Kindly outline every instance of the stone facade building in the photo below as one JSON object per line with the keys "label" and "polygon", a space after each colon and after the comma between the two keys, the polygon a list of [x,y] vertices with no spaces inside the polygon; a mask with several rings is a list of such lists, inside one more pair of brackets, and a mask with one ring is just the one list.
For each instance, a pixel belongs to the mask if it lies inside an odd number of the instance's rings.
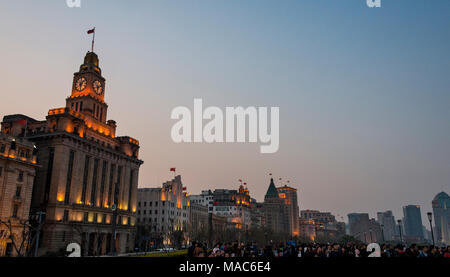
{"label": "stone facade building", "polygon": [[198,195],[190,195],[189,197],[191,204],[196,204],[200,205],[205,206],[207,207],[208,213],[213,213],[214,205],[214,196],[212,191],[210,190],[204,190]]}
{"label": "stone facade building", "polygon": [[[134,245],[136,201],[139,169],[142,162],[139,158],[139,141],[127,136],[116,137],[116,121],[106,119],[108,106],[105,102],[105,80],[100,69],[98,56],[92,52],[88,52],[78,72],[74,74],[71,95],[67,98],[65,107],[48,110],[46,120],[40,121],[24,116],[6,116],[2,123],[2,133],[13,135],[25,134],[26,138],[36,144],[38,151],[38,162],[41,166],[37,172],[33,193],[32,210],[45,212],[45,222],[41,236],[39,254],[64,251],[68,244],[74,242],[81,245],[82,255],[101,255],[112,252],[124,253],[132,250]],[[26,127],[16,123],[18,119],[26,121]]]}
{"label": "stone facade building", "polygon": [[365,213],[352,213],[348,214],[350,234],[357,239],[367,244],[377,242],[383,242],[381,227],[379,223],[374,219],[369,218],[369,214]]}
{"label": "stone facade building", "polygon": [[191,200],[190,208],[189,227],[189,235],[191,239],[196,240],[200,240],[208,237],[209,223],[209,214],[207,205],[203,205],[195,203]]}
{"label": "stone facade building", "polygon": [[237,228],[243,231],[249,230],[251,226],[251,208],[252,202],[248,189],[241,184],[238,190],[218,189],[213,192],[214,198],[214,202],[213,215],[220,217],[224,217]]}
{"label": "stone facade building", "polygon": [[290,235],[290,231],[288,227],[288,218],[286,212],[284,201],[279,195],[277,188],[275,186],[273,178],[271,178],[270,184],[265,196],[264,203],[265,228],[275,234],[280,235]]}
{"label": "stone facade building", "polygon": [[177,175],[173,180],[166,182],[159,188],[139,188],[138,191],[137,221],[139,228],[144,229],[143,235],[148,238],[148,243],[155,245],[157,244],[172,245],[173,239],[172,234],[176,231],[182,231],[185,237],[184,240],[186,243],[190,212],[190,202],[186,190],[181,181],[181,176]]}
{"label": "stone facade building", "polygon": [[27,244],[27,234],[31,235],[27,227],[23,234],[25,224],[29,218],[29,214],[34,180],[37,168],[34,144],[27,140],[22,138],[12,137],[4,134],[0,134],[0,257],[5,256],[13,256],[24,255]]}
{"label": "stone facade building", "polygon": [[285,209],[284,213],[287,218],[287,229],[293,237],[298,236],[299,234],[299,224],[298,220],[299,216],[299,209],[297,195],[297,189],[285,185],[285,186],[277,188],[279,197],[283,200],[284,204],[284,209]]}

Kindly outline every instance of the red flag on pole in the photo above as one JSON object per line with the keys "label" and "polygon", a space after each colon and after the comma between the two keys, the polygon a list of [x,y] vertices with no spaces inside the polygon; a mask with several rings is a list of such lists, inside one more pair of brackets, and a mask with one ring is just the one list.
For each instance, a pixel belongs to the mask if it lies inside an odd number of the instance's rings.
{"label": "red flag on pole", "polygon": [[176,170],[176,168],[170,168],[171,173],[172,172],[175,172]]}
{"label": "red flag on pole", "polygon": [[87,34],[91,34],[95,33],[95,28],[92,29],[87,31]]}

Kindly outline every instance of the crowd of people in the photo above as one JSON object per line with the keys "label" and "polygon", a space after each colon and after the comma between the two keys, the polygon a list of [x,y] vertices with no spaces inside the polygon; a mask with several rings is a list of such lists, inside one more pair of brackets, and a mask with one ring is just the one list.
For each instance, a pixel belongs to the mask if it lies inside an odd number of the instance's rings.
{"label": "crowd of people", "polygon": [[235,242],[231,243],[217,243],[212,249],[208,249],[205,244],[198,242],[193,242],[188,249],[188,257],[232,257],[255,258],[260,257],[264,258],[285,257],[314,258],[361,257],[367,257],[370,255],[381,257],[433,257],[438,258],[443,257],[450,258],[450,247],[426,246],[413,244],[407,247],[401,244],[397,245],[385,244],[380,245],[379,249],[373,248],[369,250],[367,245],[350,243],[344,245],[338,244],[298,244],[294,243],[284,244],[273,244],[261,247],[254,243],[247,243],[247,244]]}

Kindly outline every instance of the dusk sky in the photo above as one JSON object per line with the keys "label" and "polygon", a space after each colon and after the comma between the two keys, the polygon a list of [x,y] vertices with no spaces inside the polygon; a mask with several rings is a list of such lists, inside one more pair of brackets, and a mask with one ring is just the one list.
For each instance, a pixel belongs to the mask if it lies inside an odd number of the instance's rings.
{"label": "dusk sky", "polygon": [[[139,187],[156,187],[173,176],[168,170],[175,166],[190,194],[198,194],[201,190],[219,188],[238,189],[238,179],[246,180],[252,197],[262,201],[269,184],[269,172],[290,182],[298,191],[300,209],[316,209],[344,217],[351,212],[368,212],[374,218],[377,211],[392,210],[397,218],[402,216],[401,206],[409,204],[421,205],[423,215],[431,209],[431,201],[438,192],[450,190],[450,0],[382,0],[382,8],[368,8],[365,0],[292,0],[276,1],[254,0],[155,0],[135,1],[81,0],[81,8],[67,8],[65,0],[2,0],[0,4],[0,73],[1,87],[0,116],[21,113],[42,121],[50,108],[65,107],[65,99],[71,92],[73,73],[77,71],[92,41],[86,30],[96,27],[96,49],[107,85],[108,118],[118,121],[118,135],[129,135],[141,141],[140,158],[145,162],[140,171]],[[260,144],[175,144],[169,135],[175,121],[170,118],[171,110],[179,105],[193,109],[193,98],[203,98],[203,106],[247,106],[280,107],[280,150],[275,154],[260,154]]]}

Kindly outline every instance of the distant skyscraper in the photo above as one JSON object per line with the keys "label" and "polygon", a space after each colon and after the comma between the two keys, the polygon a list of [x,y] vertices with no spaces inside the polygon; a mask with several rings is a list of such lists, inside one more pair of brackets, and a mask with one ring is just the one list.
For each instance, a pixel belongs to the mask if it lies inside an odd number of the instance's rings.
{"label": "distant skyscraper", "polygon": [[434,229],[435,237],[436,241],[446,244],[450,244],[450,197],[446,192],[441,192],[435,196],[432,202],[434,218],[434,225],[435,225]]}
{"label": "distant skyscraper", "polygon": [[408,237],[413,241],[417,240],[418,241],[423,240],[424,238],[422,227],[422,222],[421,215],[420,206],[416,205],[408,205],[403,207],[404,218],[403,222],[405,235],[405,238]]}
{"label": "distant skyscraper", "polygon": [[348,215],[350,230],[350,234],[359,240],[366,243],[379,242],[382,240],[381,235],[381,228],[379,224],[374,219],[370,219],[368,213],[352,213]]}
{"label": "distant skyscraper", "polygon": [[385,242],[386,241],[391,241],[395,240],[395,236],[398,234],[394,217],[392,211],[386,211],[384,212],[378,212],[377,215],[377,219],[379,223],[382,227]]}

